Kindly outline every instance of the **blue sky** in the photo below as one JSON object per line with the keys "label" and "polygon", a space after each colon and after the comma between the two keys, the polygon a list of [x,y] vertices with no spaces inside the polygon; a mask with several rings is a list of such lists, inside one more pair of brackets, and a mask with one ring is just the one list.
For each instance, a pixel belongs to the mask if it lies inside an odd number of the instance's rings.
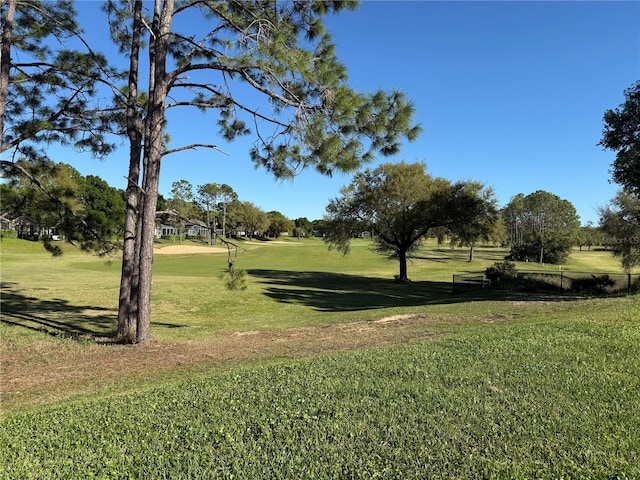
{"label": "blue sky", "polygon": [[[603,112],[624,102],[623,91],[640,78],[640,2],[458,2],[406,2],[364,1],[358,10],[328,17],[326,24],[336,43],[338,56],[348,68],[351,86],[358,90],[402,89],[416,106],[416,120],[425,130],[415,143],[405,143],[399,155],[374,162],[424,161],[430,174],[454,180],[474,179],[493,187],[502,206],[518,193],[528,194],[542,188],[574,203],[583,223],[598,220],[597,209],[613,197],[618,187],[610,182],[609,168],[615,154],[596,145],[601,138]],[[183,117],[170,117],[171,148],[190,141],[218,143],[228,156],[212,151],[189,151],[163,159],[160,192],[168,197],[172,182],[185,178],[195,186],[212,182],[229,184],[243,201],[250,201],[266,211],[277,210],[292,219],[305,216],[311,220],[321,218],[330,199],[338,195],[340,187],[349,183],[351,175],[337,175],[330,179],[308,170],[292,181],[275,181],[265,170],[255,169],[247,154],[253,139],[241,139],[228,146],[222,143],[204,117],[192,111]],[[98,175],[117,188],[124,188],[127,169],[127,147],[123,147],[103,163],[76,153],[62,152],[54,159],[71,164],[83,174]],[[97,1],[78,2],[82,23],[93,41],[106,29]]]}

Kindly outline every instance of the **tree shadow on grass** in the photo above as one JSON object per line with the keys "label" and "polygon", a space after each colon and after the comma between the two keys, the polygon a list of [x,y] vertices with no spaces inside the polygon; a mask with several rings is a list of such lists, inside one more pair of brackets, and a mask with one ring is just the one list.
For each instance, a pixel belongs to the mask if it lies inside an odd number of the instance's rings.
{"label": "tree shadow on grass", "polygon": [[[22,294],[17,283],[3,282],[0,285],[1,292],[0,297],[1,314],[0,323],[43,333],[56,337],[62,337],[76,339],[93,339],[99,342],[113,343],[118,311],[114,309],[98,307],[91,305],[73,305],[63,299],[42,299]],[[152,322],[152,326],[154,325],[166,328],[181,328],[185,326],[162,322]]]}
{"label": "tree shadow on grass", "polygon": [[480,289],[463,293],[452,294],[452,284],[448,282],[425,281],[402,283],[394,280],[326,272],[304,272],[254,269],[248,271],[249,275],[258,278],[261,283],[265,285],[265,295],[281,303],[306,305],[318,311],[330,312],[353,311],[393,307],[403,307],[459,303],[475,301],[502,300],[537,301],[570,301],[578,298],[548,294],[534,293],[524,295],[511,292]]}
{"label": "tree shadow on grass", "polygon": [[1,290],[1,322],[7,325],[17,326],[55,336],[69,337],[74,338],[87,337],[102,339],[113,336],[117,310],[87,305],[73,305],[62,299],[41,299],[23,294],[15,283],[3,282],[0,284]]}

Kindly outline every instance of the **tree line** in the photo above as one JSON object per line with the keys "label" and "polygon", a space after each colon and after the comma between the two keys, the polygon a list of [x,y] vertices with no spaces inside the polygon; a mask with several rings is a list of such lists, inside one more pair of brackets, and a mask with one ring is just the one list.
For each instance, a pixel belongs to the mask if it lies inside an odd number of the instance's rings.
{"label": "tree line", "polygon": [[241,228],[248,240],[258,237],[277,238],[284,234],[299,237],[307,237],[313,235],[314,227],[320,224],[320,220],[311,221],[305,217],[290,219],[278,211],[266,211],[251,202],[240,200],[233,188],[225,184],[209,183],[195,186],[183,179],[172,183],[171,196],[167,199],[159,196],[158,221],[173,226],[180,237],[184,234],[187,223],[195,223],[203,228],[210,244],[215,244],[217,237],[226,238],[232,235],[237,235]]}
{"label": "tree line", "polygon": [[[424,237],[436,237],[441,244],[469,248],[469,261],[473,260],[475,246],[482,243],[510,247],[510,260],[564,263],[574,245],[589,248],[597,244],[614,249],[602,228],[591,225],[581,226],[573,204],[549,192],[539,191],[528,195],[518,194],[504,207],[499,209],[493,191],[476,182],[454,184],[444,179],[433,179],[428,175],[424,164],[384,164],[377,169],[356,176],[353,184],[342,191],[350,201],[334,199],[327,208],[328,217],[311,221],[304,217],[291,220],[279,211],[265,211],[251,202],[241,200],[230,185],[211,183],[194,186],[184,179],[173,182],[169,197],[158,195],[157,228],[166,225],[172,227],[171,234],[181,239],[187,234],[186,226],[197,227],[197,237],[206,237],[210,245],[240,232],[249,239],[256,237],[277,238],[283,234],[296,237],[323,236],[329,245],[347,253],[350,238],[370,236],[380,253],[391,253],[405,259],[399,277],[406,280],[406,255],[417,248]],[[84,177],[70,165],[48,161],[35,166],[23,160],[17,163],[32,176],[30,180],[18,170],[3,172],[7,182],[2,184],[2,217],[16,221],[22,237],[47,240],[55,233],[74,243],[101,253],[112,253],[122,242],[126,192],[112,187],[95,175]],[[364,210],[346,229],[346,212],[352,216],[358,207]],[[410,230],[405,236],[394,239],[404,229]],[[375,212],[376,222],[369,218]],[[423,234],[415,225],[422,225]]]}
{"label": "tree line", "polygon": [[[356,173],[353,181],[327,207],[325,238],[329,246],[347,253],[350,239],[357,230],[373,232],[374,243],[381,253],[396,255],[400,260],[399,280],[407,279],[405,259],[427,235],[447,236],[460,244],[471,245],[493,235],[498,213],[492,190],[476,182],[454,182],[429,176],[421,164],[384,164],[376,169],[359,170],[378,156],[396,155],[403,141],[415,141],[422,128],[413,122],[414,106],[401,91],[358,92],[349,86],[346,66],[339,61],[331,36],[324,27],[324,17],[358,7],[356,2],[329,1],[249,2],[107,0],[101,8],[111,36],[92,46],[85,40],[71,1],[7,0],[1,1],[2,33],[0,77],[0,123],[3,172],[19,173],[53,200],[58,215],[79,231],[91,224],[70,201],[59,201],[41,180],[46,175],[47,145],[57,142],[107,158],[124,139],[129,148],[122,240],[122,267],[116,337],[124,343],[144,343],[150,336],[153,247],[159,202],[158,186],[162,159],[189,149],[222,150],[220,144],[249,134],[255,140],[248,153],[253,163],[279,178],[292,178],[304,167],[328,176],[336,172]],[[638,245],[631,241],[638,227],[638,84],[626,93],[627,102],[618,109],[606,112],[602,146],[617,152],[613,178],[624,190],[603,213],[603,225],[621,240],[616,250],[627,269],[638,263]],[[549,261],[555,247],[565,245],[564,238],[547,236],[554,229],[572,230],[577,226],[574,214],[551,216],[552,208],[569,206],[551,194],[537,193],[513,200],[512,223],[505,226],[519,246],[513,253]],[[215,139],[203,138],[196,144],[172,145],[166,112],[176,109],[199,110],[212,125]],[[98,50],[106,41],[118,48],[120,58],[108,58]],[[98,228],[78,239],[91,249],[103,242],[92,237]],[[172,21],[182,17],[199,19],[199,23]],[[208,222],[218,213],[207,206]]]}

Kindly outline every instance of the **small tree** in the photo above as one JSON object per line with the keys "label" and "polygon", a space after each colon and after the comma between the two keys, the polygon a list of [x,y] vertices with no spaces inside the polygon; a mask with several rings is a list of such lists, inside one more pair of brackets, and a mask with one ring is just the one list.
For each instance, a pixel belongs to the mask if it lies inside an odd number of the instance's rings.
{"label": "small tree", "polygon": [[197,202],[204,211],[206,215],[206,222],[209,230],[208,241],[209,245],[215,242],[216,217],[218,204],[219,190],[219,185],[215,183],[207,183],[209,184],[198,185],[196,198]]}
{"label": "small tree", "polygon": [[348,253],[351,239],[364,231],[372,231],[374,248],[380,253],[399,259],[399,281],[407,281],[407,259],[409,254],[417,249],[430,230],[438,227],[455,228],[463,224],[475,221],[489,210],[487,203],[494,202],[490,192],[477,188],[480,184],[452,183],[442,178],[434,178],[426,173],[426,166],[422,163],[407,164],[403,162],[398,164],[389,163],[383,164],[373,170],[369,169],[356,175],[352,183],[341,190],[342,196],[331,201],[327,208],[325,220],[326,235],[324,239],[331,248],[336,248],[344,254]]}

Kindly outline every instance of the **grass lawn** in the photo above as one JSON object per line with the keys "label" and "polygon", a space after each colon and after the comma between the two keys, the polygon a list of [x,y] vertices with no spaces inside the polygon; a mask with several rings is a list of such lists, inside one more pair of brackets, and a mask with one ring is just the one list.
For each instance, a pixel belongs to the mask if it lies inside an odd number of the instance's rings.
{"label": "grass lawn", "polygon": [[[451,295],[451,274],[480,271],[504,256],[502,249],[478,249],[474,262],[467,262],[467,251],[426,245],[409,264],[410,285],[393,282],[398,263],[373,254],[365,241],[356,241],[349,257],[328,251],[322,241],[244,242],[235,263],[250,274],[247,291],[227,292],[219,276],[227,264],[227,253],[156,255],[154,269],[152,342],[142,346],[120,346],[108,342],[117,310],[119,261],[89,256],[66,246],[64,256],[52,258],[36,244],[3,238],[2,248],[2,410],[0,444],[6,446],[0,468],[0,478],[640,478],[640,381],[640,297],[560,298],[485,292]],[[575,252],[565,268],[576,271],[619,271],[618,263],[608,252]]]}

